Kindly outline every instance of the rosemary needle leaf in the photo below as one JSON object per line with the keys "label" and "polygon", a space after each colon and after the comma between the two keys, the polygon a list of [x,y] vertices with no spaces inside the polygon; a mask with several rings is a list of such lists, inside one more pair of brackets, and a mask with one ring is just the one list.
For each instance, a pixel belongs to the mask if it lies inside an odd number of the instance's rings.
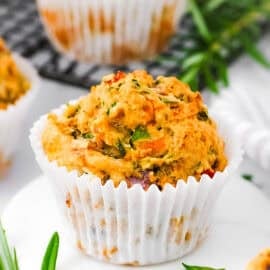
{"label": "rosemary needle leaf", "polygon": [[229,86],[229,84],[228,69],[226,63],[223,63],[219,61],[218,63],[217,61],[217,69],[218,75],[222,82],[225,87]]}
{"label": "rosemary needle leaf", "polygon": [[14,247],[13,251],[14,263],[14,270],[19,270],[19,266],[17,256],[16,250]]}
{"label": "rosemary needle leaf", "polygon": [[2,257],[0,257],[0,270],[5,270],[4,263]]}
{"label": "rosemary needle leaf", "polygon": [[187,83],[190,84],[197,75],[200,67],[199,66],[195,66],[191,68],[185,72],[183,73],[185,74],[180,75],[180,78],[182,81]]}
{"label": "rosemary needle leaf", "polygon": [[195,23],[201,35],[204,39],[206,41],[210,41],[211,39],[211,35],[209,31],[203,16],[200,10],[196,1],[197,0],[189,0],[189,5],[191,13],[193,17]]}
{"label": "rosemary needle leaf", "polygon": [[6,236],[5,232],[2,226],[1,221],[0,223],[0,253],[1,263],[4,265],[4,269],[12,270],[16,270],[16,268],[14,268],[14,262],[11,253],[10,249]]}
{"label": "rosemary needle leaf", "polygon": [[219,92],[216,80],[213,76],[208,68],[205,68],[203,72],[205,77],[205,82],[207,86],[212,92],[217,93]]}
{"label": "rosemary needle leaf", "polygon": [[41,270],[55,270],[56,268],[56,262],[58,254],[59,244],[59,236],[57,232],[55,232],[52,236],[46,250],[42,263]]}
{"label": "rosemary needle leaf", "polygon": [[188,265],[184,263],[182,263],[182,264],[186,270],[225,270],[225,268],[220,268],[216,269],[218,268],[213,268],[205,266],[194,266]]}
{"label": "rosemary needle leaf", "polygon": [[246,40],[248,41],[244,42],[244,47],[246,51],[249,55],[251,57],[256,61],[263,66],[267,68],[270,68],[270,61],[266,59],[266,58],[258,49],[252,41]]}
{"label": "rosemary needle leaf", "polygon": [[198,52],[200,53],[196,53],[192,55],[191,55],[185,59],[184,60],[182,64],[182,68],[185,70],[191,66],[198,64],[199,64],[203,61],[205,57],[205,53],[204,53]]}
{"label": "rosemary needle leaf", "polygon": [[189,83],[191,84],[189,84],[192,90],[192,91],[196,92],[194,91],[198,91],[199,87],[199,78],[198,77],[194,77],[194,79]]}
{"label": "rosemary needle leaf", "polygon": [[225,2],[228,0],[210,0],[206,3],[205,10],[205,11],[210,12],[214,10],[224,3]]}

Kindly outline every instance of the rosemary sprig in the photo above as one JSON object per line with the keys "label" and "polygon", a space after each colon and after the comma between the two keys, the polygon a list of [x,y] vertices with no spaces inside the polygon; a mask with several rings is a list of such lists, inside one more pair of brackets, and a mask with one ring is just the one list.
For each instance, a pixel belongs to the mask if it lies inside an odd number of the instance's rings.
{"label": "rosemary sprig", "polygon": [[213,268],[205,266],[194,266],[188,265],[184,263],[182,263],[182,264],[184,268],[184,269],[189,270],[225,270],[225,268],[220,268],[216,269],[218,268]]}
{"label": "rosemary sprig", "polygon": [[[0,224],[0,270],[19,270],[19,265],[15,248],[14,248],[12,252],[11,249],[7,240],[5,232],[2,226],[1,221]],[[55,232],[51,238],[47,247],[42,263],[41,270],[55,270],[56,268],[56,263],[58,254],[59,244],[59,236],[57,232]]]}
{"label": "rosemary sprig", "polygon": [[51,239],[47,247],[43,260],[41,268],[41,270],[55,270],[56,268],[56,263],[58,254],[59,244],[59,236],[57,232],[55,232],[51,238]]}
{"label": "rosemary sprig", "polygon": [[14,248],[12,252],[6,237],[6,235],[1,223],[0,224],[0,270],[19,270],[16,252]]}
{"label": "rosemary sprig", "polygon": [[218,92],[220,85],[219,81],[225,86],[229,85],[228,72],[228,63],[240,52],[244,51],[251,57],[266,68],[270,68],[270,63],[258,49],[256,43],[261,35],[262,29],[262,24],[270,22],[270,0],[211,0],[207,1],[203,0],[189,0],[189,15],[192,25],[191,30],[182,33],[181,39],[185,41],[181,50],[182,54],[160,58],[160,61],[172,61],[179,65],[181,69],[180,79],[190,84],[194,91],[201,87],[200,82],[214,92]]}

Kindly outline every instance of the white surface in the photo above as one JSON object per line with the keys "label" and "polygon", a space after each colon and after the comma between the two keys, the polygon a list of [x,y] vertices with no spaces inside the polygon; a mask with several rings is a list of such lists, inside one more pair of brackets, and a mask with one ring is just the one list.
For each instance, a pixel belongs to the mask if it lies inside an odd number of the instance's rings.
{"label": "white surface", "polygon": [[[181,261],[191,264],[208,265],[220,267],[226,267],[226,270],[239,270],[243,269],[249,260],[262,249],[270,245],[270,216],[264,213],[270,213],[270,205],[268,200],[252,185],[235,176],[234,181],[229,182],[221,195],[216,207],[214,218],[213,227],[209,234],[209,236],[195,252],[182,259],[166,264],[141,268],[135,267],[123,267],[125,270],[147,269],[156,270],[176,270],[181,269],[180,265]],[[101,263],[82,255],[75,249],[65,225],[65,220],[60,217],[47,180],[45,177],[40,177],[18,193],[7,208],[3,216],[4,227],[8,228],[7,233],[8,237],[16,247],[21,267],[20,270],[34,270],[39,269],[43,254],[49,238],[54,231],[60,232],[60,250],[57,268],[59,270],[71,270],[75,269],[86,270],[93,269],[98,270],[116,270],[122,267],[107,264]]]}

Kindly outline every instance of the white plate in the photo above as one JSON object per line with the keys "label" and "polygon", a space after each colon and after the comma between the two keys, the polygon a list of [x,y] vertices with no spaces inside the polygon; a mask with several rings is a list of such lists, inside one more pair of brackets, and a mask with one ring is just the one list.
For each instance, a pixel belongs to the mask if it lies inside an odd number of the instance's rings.
{"label": "white plate", "polygon": [[8,239],[16,246],[21,268],[21,270],[35,270],[40,269],[40,265],[45,248],[52,233],[57,230],[60,234],[60,249],[57,270],[72,270],[76,269],[85,270],[115,270],[119,269],[130,270],[142,269],[147,270],[181,270],[181,261],[191,264],[208,265],[219,267],[226,267],[226,270],[239,270],[244,269],[248,261],[262,249],[270,246],[270,203],[259,190],[252,185],[236,176],[234,180],[227,184],[217,204],[214,218],[213,227],[206,241],[193,253],[179,260],[166,264],[141,268],[137,267],[121,267],[98,262],[79,253],[71,242],[70,237],[63,220],[59,215],[53,196],[46,178],[42,176],[31,183],[15,196],[7,208],[2,218],[4,226],[7,230]]}

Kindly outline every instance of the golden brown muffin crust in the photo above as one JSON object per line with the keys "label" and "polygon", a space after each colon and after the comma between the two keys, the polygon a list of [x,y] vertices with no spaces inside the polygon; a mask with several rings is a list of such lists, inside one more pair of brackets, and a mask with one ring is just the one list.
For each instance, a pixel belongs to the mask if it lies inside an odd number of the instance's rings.
{"label": "golden brown muffin crust", "polygon": [[270,248],[267,248],[258,255],[253,259],[251,261],[248,265],[246,269],[247,270],[270,270]]}
{"label": "golden brown muffin crust", "polygon": [[188,176],[195,176],[198,180],[204,172],[213,177],[215,171],[224,171],[227,161],[224,151],[224,142],[218,135],[215,123],[210,117],[199,93],[192,92],[188,86],[174,77],[167,77],[159,76],[156,80],[144,71],[135,71],[128,74],[121,72],[105,76],[100,85],[92,87],[90,94],[75,104],[68,105],[63,114],[59,116],[53,114],[49,115],[47,125],[42,135],[42,142],[44,150],[50,161],[56,160],[60,166],[64,166],[69,170],[76,170],[80,173],[92,173],[100,177],[104,183],[111,178],[117,186],[123,179],[130,185],[140,182],[145,189],[153,182],[162,189],[167,182],[175,186],[179,178],[186,180]]}
{"label": "golden brown muffin crust", "polygon": [[21,96],[25,94],[30,87],[30,83],[27,80],[22,74],[17,67],[14,61],[10,52],[3,41],[0,37],[0,95],[0,110],[4,110],[10,105],[15,103]]}

